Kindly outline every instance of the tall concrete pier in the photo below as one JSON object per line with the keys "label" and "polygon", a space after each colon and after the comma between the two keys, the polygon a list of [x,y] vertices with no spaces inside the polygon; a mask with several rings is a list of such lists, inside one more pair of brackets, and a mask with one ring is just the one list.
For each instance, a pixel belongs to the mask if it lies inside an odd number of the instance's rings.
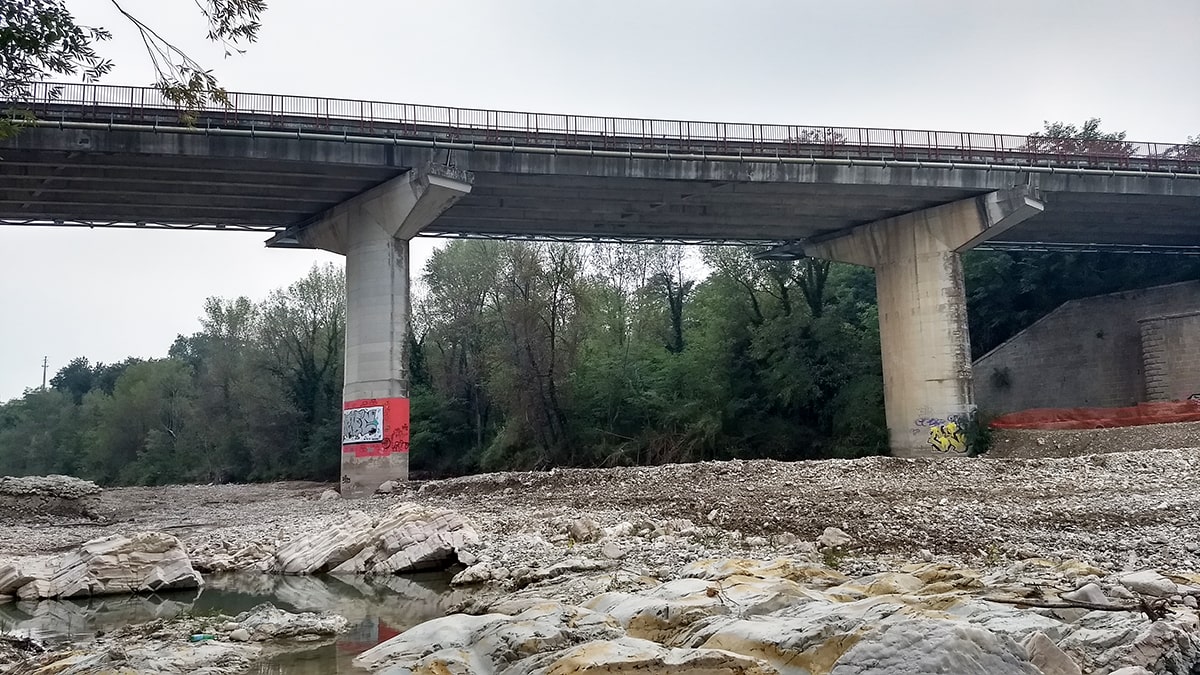
{"label": "tall concrete pier", "polygon": [[805,243],[804,250],[808,255],[875,268],[884,380],[886,418],[893,455],[909,457],[935,455],[941,452],[966,452],[966,434],[975,414],[965,293],[959,252],[974,246],[1041,212],[1043,204],[1021,188],[991,193],[860,226],[842,235]]}
{"label": "tall concrete pier", "polygon": [[408,172],[330,209],[312,224],[297,232],[299,243],[346,255],[346,308],[347,316],[341,459],[341,492],[346,498],[370,495],[385,480],[407,480],[409,456],[409,403],[408,348],[410,324],[409,240],[472,188],[469,175],[442,167]]}

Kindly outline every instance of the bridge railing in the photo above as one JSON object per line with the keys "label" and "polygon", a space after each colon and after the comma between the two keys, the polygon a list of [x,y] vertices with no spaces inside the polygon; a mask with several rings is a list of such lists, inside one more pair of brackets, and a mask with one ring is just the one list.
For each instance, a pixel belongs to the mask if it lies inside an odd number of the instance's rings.
{"label": "bridge railing", "polygon": [[[504,111],[230,91],[227,104],[211,102],[190,113],[196,125],[291,129],[323,132],[472,141],[504,144],[681,153],[917,160],[1163,170],[1200,172],[1200,145],[1047,138],[1042,136],[918,130],[738,123],[608,117]],[[31,85],[29,98],[15,103],[42,117],[107,121],[178,123],[182,112],[156,88],[109,85],[36,83]]]}

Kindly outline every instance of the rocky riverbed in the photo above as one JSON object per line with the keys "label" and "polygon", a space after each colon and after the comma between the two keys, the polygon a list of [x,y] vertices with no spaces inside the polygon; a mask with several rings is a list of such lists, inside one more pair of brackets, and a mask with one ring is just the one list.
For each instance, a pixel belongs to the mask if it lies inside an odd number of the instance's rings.
{"label": "rocky riverbed", "polygon": [[[547,673],[658,671],[720,673],[871,674],[935,672],[1048,675],[1062,673],[1194,673],[1200,660],[1197,601],[1200,594],[1199,449],[1180,449],[1050,459],[873,459],[793,463],[736,461],[653,467],[496,474],[397,486],[368,500],[342,501],[318,484],[128,488],[86,494],[87,509],[56,508],[55,513],[0,512],[0,561],[23,569],[51,567],[90,540],[145,531],[174,536],[201,575],[240,568],[261,573],[384,573],[454,563],[459,598],[451,616],[420,625],[359,656],[356,664],[366,672]],[[0,643],[0,667],[34,658],[10,641]],[[219,644],[233,644],[232,631],[210,626]]]}

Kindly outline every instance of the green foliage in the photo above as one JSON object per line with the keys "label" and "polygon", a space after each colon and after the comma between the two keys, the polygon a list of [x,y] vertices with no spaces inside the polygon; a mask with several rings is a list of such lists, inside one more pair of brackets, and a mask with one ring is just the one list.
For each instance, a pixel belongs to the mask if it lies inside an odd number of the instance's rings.
{"label": "green foliage", "polygon": [[1031,133],[1028,137],[1025,149],[1034,152],[1067,155],[1097,155],[1118,157],[1132,155],[1135,149],[1133,144],[1125,141],[1126,132],[1105,132],[1100,130],[1101,118],[1090,118],[1078,127],[1074,124],[1059,122],[1045,122],[1043,131]]}
{"label": "green foliage", "polygon": [[18,100],[26,94],[29,82],[40,80],[49,75],[73,75],[82,71],[85,81],[95,80],[111,70],[113,63],[97,55],[93,47],[93,43],[109,39],[111,35],[104,29],[79,25],[65,6],[65,0],[6,0],[0,6],[0,99],[7,101]]}
{"label": "green foliage", "polygon": [[1096,295],[1200,278],[1200,260],[1182,256],[1165,265],[1159,256],[1110,253],[1047,253],[972,251],[963,256],[968,308],[968,317],[973,356],[977,358],[999,345],[1066,301]]}
{"label": "green foliage", "polygon": [[[411,469],[425,477],[489,470],[646,464],[736,458],[812,459],[885,453],[887,446],[874,278],[871,270],[836,264],[756,261],[746,249],[703,250],[707,277],[676,248],[455,241],[435,253],[424,270],[410,341]],[[106,483],[216,482],[291,479],[336,480],[339,462],[345,290],[341,270],[322,266],[262,301],[212,298],[205,303],[199,333],[177,337],[166,359],[98,364],[75,358],[55,374],[48,391],[34,391],[0,406],[0,474],[69,472]],[[1200,261],[1181,260],[1170,266],[1141,256],[970,253],[965,259],[971,327],[977,354],[997,344],[1069,298],[1200,276]],[[987,450],[987,427],[978,423],[967,430],[972,454]]]}
{"label": "green foliage", "polygon": [[[96,43],[110,39],[111,33],[103,28],[79,25],[63,0],[5,0],[0,6],[0,100],[18,101],[27,96],[29,84],[49,77],[81,73],[85,82],[98,80],[110,71],[114,64],[94,51]],[[209,103],[228,104],[227,95],[213,74],[153,28],[113,0],[112,5],[139,33],[150,61],[157,74],[156,86],[171,101],[178,105],[184,120],[193,120],[193,112]],[[207,25],[206,39],[224,46],[226,56],[243,52],[243,46],[255,41],[261,27],[260,18],[267,6],[266,0],[194,0]],[[17,112],[0,123],[0,138],[13,134],[21,127]]]}

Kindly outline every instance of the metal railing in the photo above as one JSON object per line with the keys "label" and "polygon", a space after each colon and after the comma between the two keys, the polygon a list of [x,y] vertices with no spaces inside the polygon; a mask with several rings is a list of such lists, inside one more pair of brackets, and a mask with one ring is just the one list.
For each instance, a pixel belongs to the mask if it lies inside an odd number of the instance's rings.
{"label": "metal railing", "polygon": [[112,85],[33,83],[26,98],[8,103],[6,107],[26,109],[41,118],[178,125],[185,122],[197,126],[282,129],[330,133],[461,141],[518,146],[553,147],[689,154],[731,154],[758,157],[814,157],[985,163],[1200,173],[1200,145],[1098,140],[1056,139],[1039,136],[966,132],[665,120],[503,111],[258,93],[228,92],[228,103],[208,103],[196,110],[182,111],[156,88]]}

